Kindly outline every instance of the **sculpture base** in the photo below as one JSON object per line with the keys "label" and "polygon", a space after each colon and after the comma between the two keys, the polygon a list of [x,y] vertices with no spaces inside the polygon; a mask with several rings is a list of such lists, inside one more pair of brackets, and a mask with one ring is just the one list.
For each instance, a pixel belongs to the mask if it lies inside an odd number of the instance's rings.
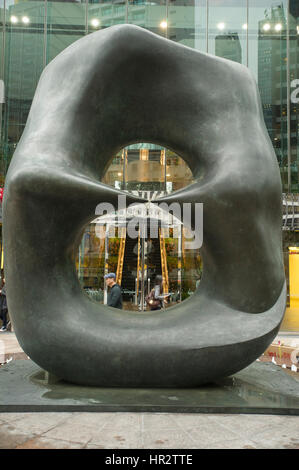
{"label": "sculpture base", "polygon": [[270,414],[299,415],[299,373],[288,373],[278,366],[271,363],[255,362],[245,369],[229,377],[208,385],[196,388],[182,389],[131,389],[86,387],[70,384],[62,381],[52,380],[34,363],[30,360],[18,360],[3,366],[0,370],[0,412],[101,412],[148,412],[205,413]]}

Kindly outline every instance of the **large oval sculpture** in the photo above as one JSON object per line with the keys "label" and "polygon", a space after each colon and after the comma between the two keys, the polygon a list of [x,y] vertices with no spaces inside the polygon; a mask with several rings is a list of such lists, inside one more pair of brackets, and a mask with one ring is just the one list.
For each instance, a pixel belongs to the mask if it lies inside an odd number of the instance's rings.
{"label": "large oval sculpture", "polygon": [[[196,386],[233,373],[247,366],[263,352],[277,333],[284,314],[286,296],[281,244],[281,186],[278,165],[264,123],[256,84],[248,69],[236,63],[202,53],[167,40],[135,26],[123,25],[109,28],[82,38],[63,51],[43,70],[24,132],[13,157],[6,180],[4,203],[5,272],[9,309],[17,337],[24,351],[42,368],[70,382],[89,385],[129,387],[175,387]],[[160,200],[169,203],[173,201],[203,203],[204,235],[202,250],[204,273],[200,287],[190,299],[165,311],[151,312],[140,315],[99,305],[91,301],[81,290],[75,270],[75,253],[84,228],[93,219],[97,204],[104,201],[117,205],[119,191],[99,182],[111,157],[121,148],[138,141],[156,143],[171,149],[183,157],[193,171],[196,183]],[[127,196],[128,204],[136,198]]]}

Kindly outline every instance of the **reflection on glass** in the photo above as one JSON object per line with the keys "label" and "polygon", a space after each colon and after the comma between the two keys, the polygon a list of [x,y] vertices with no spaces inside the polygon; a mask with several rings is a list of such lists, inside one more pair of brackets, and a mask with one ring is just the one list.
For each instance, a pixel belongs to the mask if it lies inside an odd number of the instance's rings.
{"label": "reflection on glass", "polygon": [[114,187],[118,189],[124,189],[124,164],[126,157],[126,153],[125,149],[113,158],[108,168],[102,181],[104,183]]}
{"label": "reflection on glass", "polygon": [[78,1],[63,2],[52,0],[47,0],[47,38],[46,63],[48,63],[63,50],[75,41],[81,38],[85,34],[86,26],[86,5],[84,0]]}
{"label": "reflection on glass", "polygon": [[[112,213],[98,217],[87,227],[79,249],[79,253],[76,266],[82,286],[93,299],[106,303],[107,293],[103,275],[111,271],[116,273],[117,282],[121,285],[123,293],[123,308],[129,310],[143,311],[148,308],[145,299],[153,287],[156,276],[160,275],[163,279],[163,293],[169,293],[169,301],[163,306],[166,308],[190,296],[200,284],[202,265],[199,250],[186,249],[185,240],[190,238],[190,234],[173,212],[169,214],[157,206],[155,199],[163,194],[173,192],[186,186],[193,181],[192,171],[180,156],[169,150],[153,144],[139,143],[122,149],[112,160],[102,181],[116,188],[131,192],[154,202],[148,203],[141,211],[140,206],[128,209],[124,214]],[[137,220],[135,237],[128,231],[128,225]]]}
{"label": "reflection on glass", "polygon": [[225,0],[209,0],[208,48],[208,52],[217,56],[225,58],[246,65],[247,61],[247,11],[247,0],[235,0],[228,2]]}
{"label": "reflection on glass", "polygon": [[128,222],[133,218],[127,217],[121,226],[115,214],[106,215],[94,220],[86,229],[80,245],[76,261],[76,267],[80,283],[85,292],[94,300],[106,304],[107,298],[107,292],[103,276],[109,272],[115,272],[117,283],[122,286],[123,308],[127,310],[143,311],[148,310],[145,298],[154,287],[156,276],[161,275],[163,279],[163,294],[170,294],[164,308],[172,306],[193,294],[200,284],[203,269],[201,257],[198,249],[185,249],[185,240],[191,238],[188,230],[184,228],[174,219],[165,225],[162,218],[158,223],[160,227],[157,231],[158,237],[151,236],[150,225],[155,224],[153,212],[146,220],[146,237],[141,237],[139,230],[136,238],[130,237],[126,231]]}
{"label": "reflection on glass", "polygon": [[[171,40],[178,42],[187,46],[200,48],[195,35],[196,23],[195,0],[175,0],[167,3],[167,13],[168,17],[167,20],[168,32],[167,37]],[[197,14],[197,29],[205,22],[202,14]],[[200,30],[200,35],[202,35],[204,31]]]}
{"label": "reflection on glass", "polygon": [[182,272],[181,276],[182,280],[182,289],[181,287],[182,294],[181,296],[183,300],[189,297],[199,286],[202,278],[203,272],[203,265],[199,250],[197,249],[185,249],[185,243],[186,239],[190,239],[191,235],[188,229],[184,227],[183,229],[182,244]]}
{"label": "reflection on glass", "polygon": [[134,144],[126,148],[126,180],[125,189],[129,191],[154,191],[165,192],[165,149],[153,144]]}
{"label": "reflection on glass", "polygon": [[183,159],[170,150],[166,150],[166,188],[167,194],[187,186],[193,182],[193,176],[191,171],[189,167]]}
{"label": "reflection on glass", "polygon": [[[284,190],[299,192],[298,124],[297,119],[298,113],[299,77],[298,73],[299,5],[297,0],[161,0],[154,2],[143,0],[109,0],[29,1],[15,0],[9,1],[0,0],[0,78],[4,80],[6,99],[5,107],[0,103],[3,124],[1,146],[1,173],[3,177],[6,173],[11,156],[22,133],[39,77],[45,65],[72,43],[85,35],[113,25],[127,23],[139,25],[161,36],[193,48],[248,65],[257,79],[262,98],[263,111],[267,128],[279,162]],[[289,47],[287,50],[287,18],[289,34]]]}
{"label": "reflection on glass", "polygon": [[128,0],[128,23],[134,24],[149,30],[155,33],[164,37],[168,37],[168,18],[166,0],[159,0],[154,2],[150,2],[146,0]]}
{"label": "reflection on glass", "polygon": [[16,1],[6,4],[5,61],[4,81],[5,87],[5,116],[4,131],[2,135],[4,143],[3,150],[5,166],[3,171],[6,173],[10,160],[24,129],[28,114],[38,81],[44,66],[44,34],[45,2]]}
{"label": "reflection on glass", "polygon": [[290,57],[289,61],[290,65],[290,84],[291,88],[290,93],[290,127],[289,131],[290,135],[290,153],[291,151],[290,160],[290,175],[291,179],[290,184],[290,192],[299,192],[299,138],[298,140],[299,118],[299,58],[298,54],[299,50],[299,4],[297,0],[290,0],[289,24],[290,44],[289,51]]}
{"label": "reflection on glass", "polygon": [[127,11],[126,2],[123,0],[113,0],[107,1],[103,0],[101,1],[89,0],[88,7],[88,16],[87,20],[88,28],[88,33],[94,32],[100,29],[119,24],[127,23]]}
{"label": "reflection on glass", "polygon": [[[4,0],[0,0],[0,124],[1,122],[0,128],[0,132],[2,123],[4,109],[5,93],[4,70],[4,25],[5,17]],[[4,180],[7,167],[4,152],[3,140],[0,138],[0,187],[4,187]]]}
{"label": "reflection on glass", "polygon": [[260,92],[265,123],[279,162],[282,180],[284,189],[288,190],[288,143],[287,124],[288,120],[287,101],[287,1],[282,1],[274,3],[267,0],[258,1],[250,0],[249,21],[249,66],[256,75]]}
{"label": "reflection on glass", "polygon": [[193,178],[191,170],[182,158],[168,149],[163,148],[154,144],[141,143],[129,146],[124,149],[115,156],[110,164],[102,181],[119,189],[130,191],[135,191],[159,192],[160,195],[164,193],[170,193],[186,186],[193,182]]}

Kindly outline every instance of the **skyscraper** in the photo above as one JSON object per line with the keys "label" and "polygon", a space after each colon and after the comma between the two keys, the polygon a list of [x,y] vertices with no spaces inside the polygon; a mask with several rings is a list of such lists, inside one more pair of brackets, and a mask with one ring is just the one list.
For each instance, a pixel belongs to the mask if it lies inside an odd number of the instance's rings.
{"label": "skyscraper", "polygon": [[234,32],[226,34],[222,34],[215,37],[215,55],[240,63],[242,63],[242,50],[240,41],[239,36],[237,32]]}
{"label": "skyscraper", "polygon": [[282,4],[271,8],[265,11],[265,19],[261,20],[258,25],[258,83],[265,122],[280,165],[282,180],[285,186],[287,185],[288,159],[288,147],[287,124],[288,117],[287,108],[287,29],[285,13]]}

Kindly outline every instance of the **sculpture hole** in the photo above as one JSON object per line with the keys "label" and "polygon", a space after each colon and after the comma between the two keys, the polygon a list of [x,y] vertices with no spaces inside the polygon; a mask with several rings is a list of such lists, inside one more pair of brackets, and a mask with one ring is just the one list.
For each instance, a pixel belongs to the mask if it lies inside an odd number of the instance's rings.
{"label": "sculpture hole", "polygon": [[[169,294],[166,303],[162,302],[162,308],[166,308],[184,300],[194,293],[199,286],[203,269],[199,248],[187,248],[190,232],[171,211],[169,214],[157,207],[157,198],[187,186],[193,182],[192,172],[183,159],[172,151],[153,144],[133,144],[121,150],[112,160],[102,181],[116,188],[142,197],[152,202],[128,209],[122,215],[116,211],[96,218],[87,226],[80,244],[76,262],[77,273],[81,286],[92,299],[107,305],[108,291],[104,277],[108,273],[115,273],[117,282],[122,288],[123,310],[143,311],[151,309],[145,299],[157,283],[161,280],[161,294]],[[139,224],[132,230],[134,220],[138,220]]]}

